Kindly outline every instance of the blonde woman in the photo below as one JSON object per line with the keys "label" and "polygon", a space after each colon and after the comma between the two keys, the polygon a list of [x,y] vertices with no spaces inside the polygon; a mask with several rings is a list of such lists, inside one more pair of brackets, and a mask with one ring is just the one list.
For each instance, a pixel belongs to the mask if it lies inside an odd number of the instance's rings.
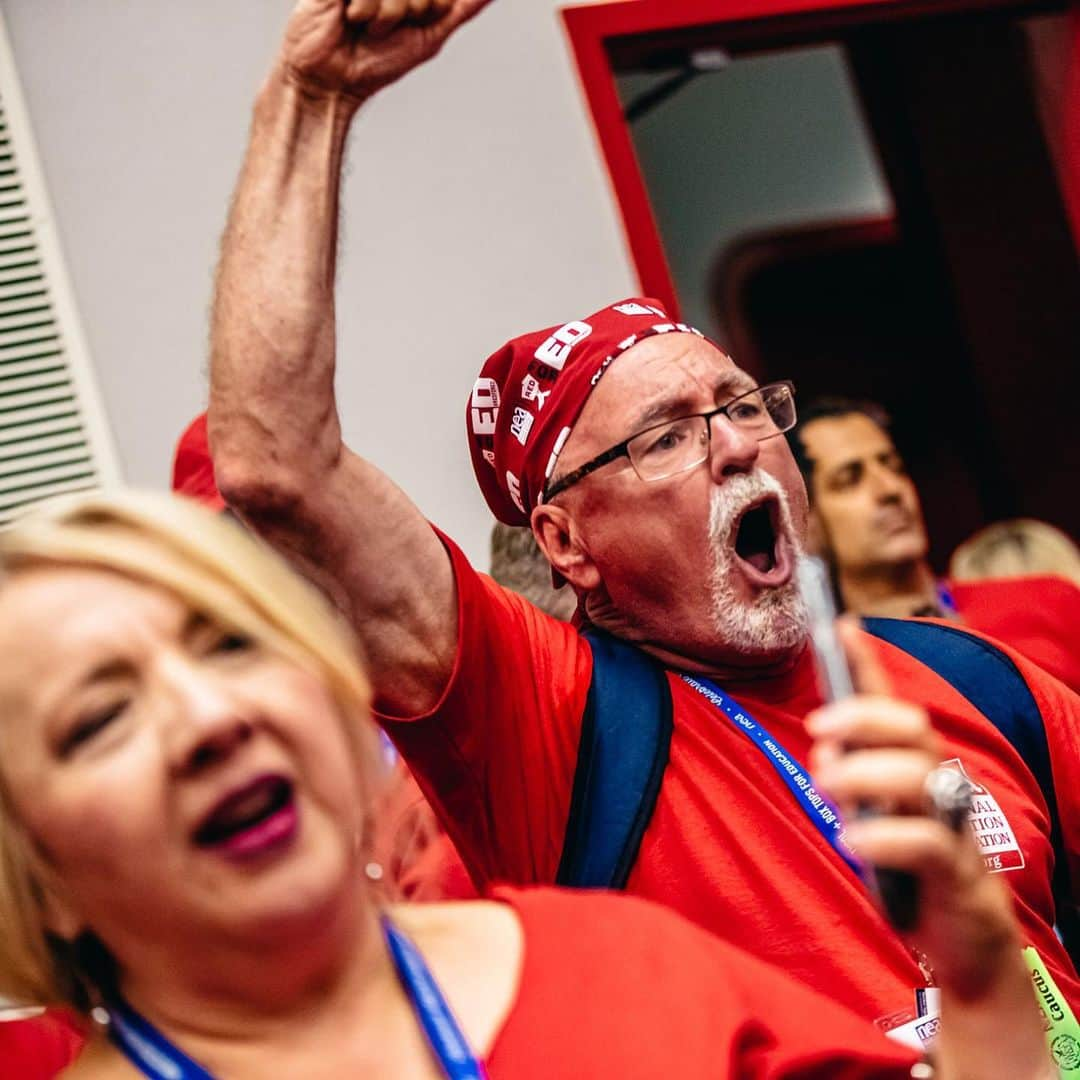
{"label": "blonde woman", "polygon": [[[28,1003],[101,1007],[111,1018],[65,1075],[82,1080],[235,1077],[551,1078],[908,1077],[917,1058],[847,1012],[658,907],[623,898],[539,890],[500,891],[489,901],[385,907],[364,876],[377,755],[355,644],[326,604],[269,552],[227,520],[174,496],[129,494],[83,497],[31,516],[0,538],[0,939],[0,994]],[[1007,899],[996,882],[983,874],[972,841],[918,815],[877,819],[854,834],[867,856],[922,873],[925,899],[920,938],[937,967],[946,1015],[939,1074],[948,1077],[1038,1077],[1051,1074]],[[844,802],[874,794],[913,810],[935,756],[930,732],[850,705],[817,713],[818,755]],[[839,743],[889,747],[835,760]]]}

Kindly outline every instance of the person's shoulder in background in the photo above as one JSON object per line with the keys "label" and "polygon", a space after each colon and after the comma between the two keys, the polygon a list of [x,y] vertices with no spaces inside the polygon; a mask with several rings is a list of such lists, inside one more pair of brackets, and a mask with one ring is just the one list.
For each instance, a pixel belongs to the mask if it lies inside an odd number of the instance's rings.
{"label": "person's shoulder in background", "polygon": [[965,624],[1013,648],[1080,694],[1080,638],[1076,635],[1080,622],[1080,587],[1064,577],[1047,574],[951,582],[949,586],[959,616]]}

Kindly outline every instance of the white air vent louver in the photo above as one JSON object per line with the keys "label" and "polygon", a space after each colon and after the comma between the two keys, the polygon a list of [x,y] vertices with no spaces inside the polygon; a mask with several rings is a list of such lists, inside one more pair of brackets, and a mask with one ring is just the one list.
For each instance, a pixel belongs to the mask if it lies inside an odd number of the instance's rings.
{"label": "white air vent louver", "polygon": [[49,206],[7,36],[0,15],[0,525],[31,503],[48,497],[114,483],[118,478],[115,456],[98,398],[53,225]]}

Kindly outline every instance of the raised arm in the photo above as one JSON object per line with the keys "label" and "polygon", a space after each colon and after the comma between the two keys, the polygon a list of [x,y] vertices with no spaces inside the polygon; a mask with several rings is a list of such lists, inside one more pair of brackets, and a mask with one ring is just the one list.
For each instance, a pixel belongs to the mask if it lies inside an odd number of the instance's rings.
{"label": "raised arm", "polygon": [[342,156],[351,119],[366,99],[436,53],[451,33],[484,6],[487,0],[351,0],[300,0],[291,16],[278,57],[256,100],[248,148],[223,239],[212,318],[209,430],[218,487],[240,517],[325,590],[354,626],[363,644],[379,707],[404,716],[432,706],[451,669],[456,642],[454,587],[449,558],[417,508],[387,476],[343,446],[334,392],[336,338],[334,293]]}

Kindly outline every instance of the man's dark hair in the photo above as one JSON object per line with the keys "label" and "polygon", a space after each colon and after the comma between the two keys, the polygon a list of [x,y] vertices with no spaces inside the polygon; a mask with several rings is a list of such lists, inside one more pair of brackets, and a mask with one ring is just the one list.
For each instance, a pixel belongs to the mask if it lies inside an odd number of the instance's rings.
{"label": "man's dark hair", "polygon": [[809,456],[801,435],[801,428],[815,420],[842,417],[854,414],[864,415],[883,430],[888,431],[891,424],[889,414],[882,406],[874,402],[834,396],[823,396],[810,400],[805,406],[799,405],[797,425],[785,434],[796,462],[806,482],[809,491],[814,462]]}

